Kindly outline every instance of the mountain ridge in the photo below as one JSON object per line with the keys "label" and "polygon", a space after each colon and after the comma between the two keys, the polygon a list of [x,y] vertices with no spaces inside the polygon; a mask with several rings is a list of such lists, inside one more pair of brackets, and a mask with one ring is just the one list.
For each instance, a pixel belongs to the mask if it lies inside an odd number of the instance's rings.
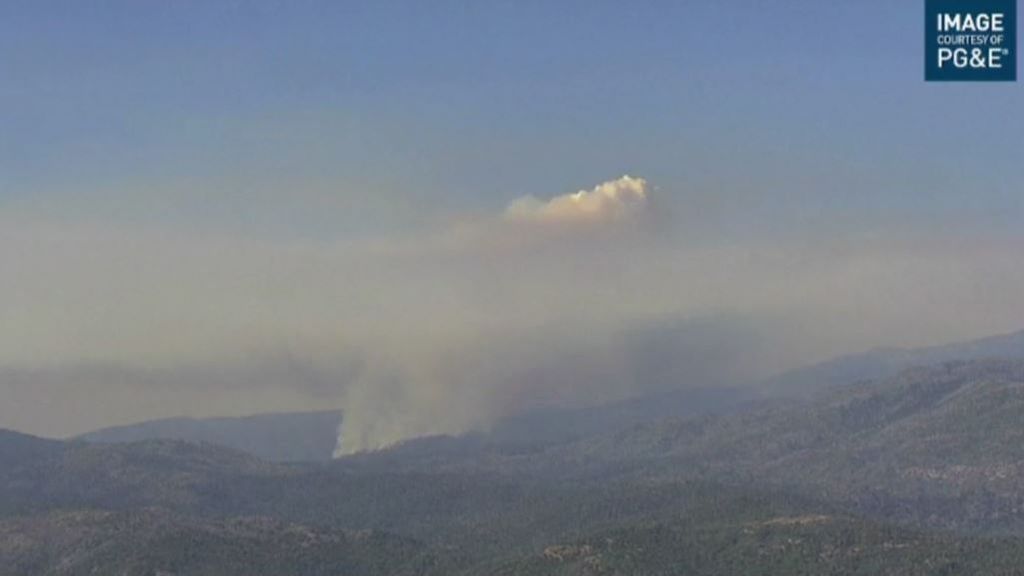
{"label": "mountain ridge", "polygon": [[917,366],[927,366],[949,361],[982,359],[989,358],[1024,359],[1024,330],[1002,334],[932,346],[914,348],[894,347],[879,347],[860,353],[845,355],[785,372],[754,384],[754,388],[762,390],[765,394],[801,398],[808,398],[830,387],[850,384],[866,380],[875,380],[895,375],[903,370]]}
{"label": "mountain ridge", "polygon": [[216,444],[246,452],[269,461],[279,462],[300,461],[326,461],[332,458],[342,414],[338,409],[308,412],[269,413],[238,417],[198,418],[181,417],[160,419],[101,429],[82,434],[74,439],[94,443],[121,443],[152,439],[173,439]]}

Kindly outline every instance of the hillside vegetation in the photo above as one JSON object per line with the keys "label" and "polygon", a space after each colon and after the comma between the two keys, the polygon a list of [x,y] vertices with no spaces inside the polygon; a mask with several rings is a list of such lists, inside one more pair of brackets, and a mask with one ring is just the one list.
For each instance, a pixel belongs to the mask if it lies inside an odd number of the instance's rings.
{"label": "hillside vegetation", "polygon": [[483,435],[424,439],[328,463],[274,464],[230,448],[171,439],[112,444],[54,441],[0,432],[0,574],[950,574],[1015,574],[1024,559],[1024,361],[979,360],[912,369],[886,380],[836,388],[812,402],[769,402],[741,411],[660,421],[528,445]]}

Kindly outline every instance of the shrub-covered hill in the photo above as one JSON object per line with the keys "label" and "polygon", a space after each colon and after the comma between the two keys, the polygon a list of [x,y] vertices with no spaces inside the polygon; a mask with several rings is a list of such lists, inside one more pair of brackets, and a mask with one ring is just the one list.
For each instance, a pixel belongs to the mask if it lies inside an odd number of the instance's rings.
{"label": "shrub-covered hill", "polygon": [[310,527],[266,518],[252,517],[205,521],[173,514],[159,509],[142,509],[128,512],[88,511],[63,511],[0,521],[0,571],[5,574],[76,576],[102,574],[130,576],[176,575],[201,576],[248,576],[256,574],[323,576],[343,574],[441,575],[451,568],[426,551],[423,545],[409,539],[374,531],[354,532]]}
{"label": "shrub-covered hill", "polygon": [[981,539],[930,534],[850,518],[808,514],[799,516],[782,516],[753,521],[731,522],[727,519],[706,525],[684,522],[625,528],[599,534],[569,544],[551,545],[529,559],[510,562],[494,571],[495,576],[588,576],[617,575],[678,576],[759,575],[775,574],[791,576],[856,575],[926,576],[941,574],[998,576],[1024,574],[1024,545],[1018,540]]}
{"label": "shrub-covered hill", "polygon": [[842,388],[811,404],[777,404],[757,410],[721,417],[659,422],[575,444],[569,453],[549,456],[554,461],[574,458],[594,469],[627,469],[645,478],[699,477],[786,487],[836,502],[848,502],[858,511],[891,519],[920,521],[945,528],[1024,532],[1024,361],[988,360],[952,363],[910,370],[892,379]]}
{"label": "shrub-covered hill", "polygon": [[[530,573],[582,573],[663,574],[666,566],[691,566],[691,573],[741,573],[757,559],[770,569],[753,573],[790,574],[795,563],[810,573],[858,573],[881,561],[896,573],[921,574],[920,566],[947,567],[950,573],[1000,573],[1007,564],[982,564],[983,559],[1015,558],[1020,542],[995,537],[1024,537],[1024,362],[990,360],[954,363],[908,371],[890,380],[845,387],[812,403],[773,403],[739,413],[663,421],[520,451],[477,437],[427,439],[326,464],[271,464],[244,453],[211,445],[165,440],[110,445],[53,441],[0,432],[0,519],[5,529],[0,574],[38,574],[88,558],[99,573],[135,573],[120,563],[135,557],[148,572],[202,573],[209,565],[225,574],[242,559],[260,559],[264,550],[282,558],[304,549],[313,563],[297,573],[319,574],[333,566],[349,566],[354,574],[400,573],[443,566],[442,574]],[[340,543],[341,558],[296,536],[304,530]],[[376,564],[378,557],[406,559],[412,564]],[[366,529],[379,539],[359,540]],[[774,546],[792,540],[801,546]]]}

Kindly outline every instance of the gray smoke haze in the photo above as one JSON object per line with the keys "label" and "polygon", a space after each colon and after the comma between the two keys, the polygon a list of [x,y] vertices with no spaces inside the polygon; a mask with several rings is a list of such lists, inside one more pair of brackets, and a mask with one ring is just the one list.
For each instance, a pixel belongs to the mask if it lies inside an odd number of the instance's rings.
{"label": "gray smoke haze", "polygon": [[433,230],[368,240],[304,241],[179,233],[159,229],[51,221],[6,215],[0,221],[0,327],[0,425],[48,435],[75,434],[95,427],[165,416],[235,415],[270,410],[343,408],[338,454],[374,449],[417,436],[486,428],[502,417],[535,405],[591,405],[658,389],[727,384],[826,357],[880,345],[925,345],[1024,328],[1024,272],[1019,267],[1020,238],[994,237],[965,240],[926,230],[792,240],[766,237],[742,243],[694,233],[681,224],[694,216],[667,214],[666,192],[638,178],[620,178],[574,194],[527,196],[489,214],[472,215]]}
{"label": "gray smoke haze", "polygon": [[274,411],[304,411],[339,407],[344,383],[352,380],[361,368],[352,358],[332,361],[270,355],[245,361],[220,364],[171,365],[153,368],[121,364],[75,363],[46,366],[0,368],[0,423],[5,427],[53,437],[71,437],[103,427],[181,415],[197,417],[241,416]]}

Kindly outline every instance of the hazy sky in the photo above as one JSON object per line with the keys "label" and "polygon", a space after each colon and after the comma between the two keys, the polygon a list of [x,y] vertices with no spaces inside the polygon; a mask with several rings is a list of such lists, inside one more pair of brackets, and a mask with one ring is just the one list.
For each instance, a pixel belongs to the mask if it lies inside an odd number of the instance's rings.
{"label": "hazy sky", "polygon": [[[923,82],[922,1],[590,2],[80,2],[12,1],[0,6],[0,345],[0,425],[55,435],[160,415],[237,413],[362,403],[385,415],[363,431],[366,447],[413,434],[462,430],[492,418],[494,399],[522,395],[504,367],[549,366],[553,349],[591,359],[629,325],[723,315],[778,329],[780,343],[769,364],[804,361],[873,345],[932,343],[1024,327],[1020,227],[1024,211],[1024,94],[1020,84],[928,84]],[[620,368],[585,359],[581,373],[623,380]],[[637,196],[623,174],[645,179]],[[564,195],[589,191],[582,204]]]}

